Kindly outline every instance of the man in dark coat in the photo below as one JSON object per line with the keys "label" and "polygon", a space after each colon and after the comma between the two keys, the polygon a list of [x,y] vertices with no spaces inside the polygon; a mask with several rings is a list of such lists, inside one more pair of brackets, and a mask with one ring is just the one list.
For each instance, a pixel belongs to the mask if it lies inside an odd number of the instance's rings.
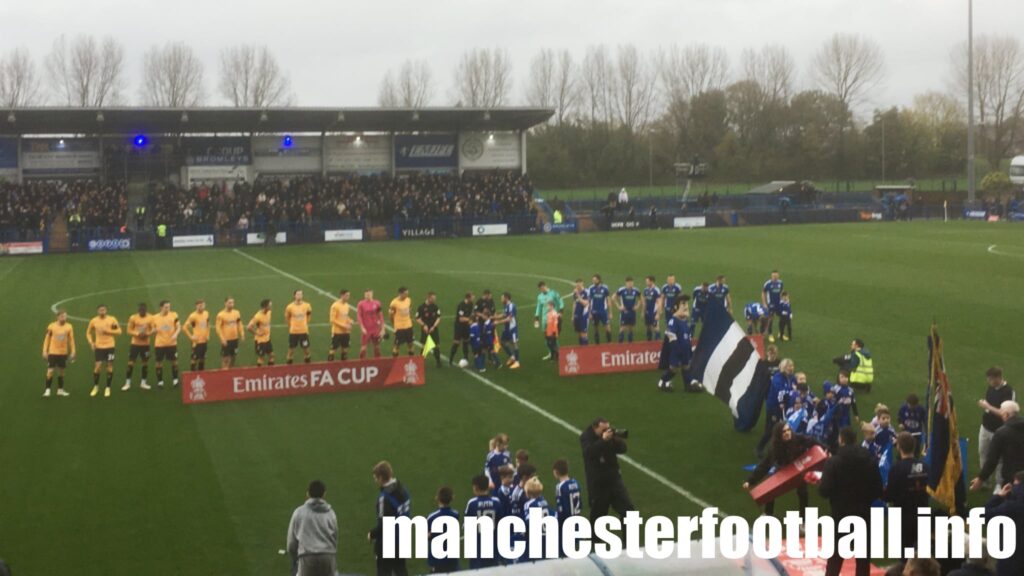
{"label": "man in dark coat", "polygon": [[[883,487],[877,461],[867,450],[858,445],[856,432],[849,428],[844,428],[839,435],[839,449],[834,456],[826,462],[819,487],[821,495],[829,500],[831,505],[831,515],[837,525],[842,518],[849,516],[861,517],[868,522],[872,502],[883,495]],[[838,576],[845,560],[839,555],[838,546],[833,556],[827,561],[826,576]],[[870,558],[856,558],[856,576],[870,576]],[[836,541],[845,534],[836,532]]]}

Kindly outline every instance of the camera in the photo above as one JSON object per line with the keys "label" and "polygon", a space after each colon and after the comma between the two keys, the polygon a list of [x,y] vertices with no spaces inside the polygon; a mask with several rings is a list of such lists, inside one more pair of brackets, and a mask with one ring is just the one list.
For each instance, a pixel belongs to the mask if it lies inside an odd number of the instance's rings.
{"label": "camera", "polygon": [[625,440],[629,438],[629,430],[624,428],[617,428],[612,430],[614,437]]}

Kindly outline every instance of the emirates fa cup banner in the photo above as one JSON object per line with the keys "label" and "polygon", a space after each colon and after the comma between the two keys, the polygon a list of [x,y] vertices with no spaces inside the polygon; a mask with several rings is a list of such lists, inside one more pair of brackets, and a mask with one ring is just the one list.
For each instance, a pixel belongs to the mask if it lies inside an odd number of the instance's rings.
{"label": "emirates fa cup banner", "polygon": [[196,372],[184,372],[182,380],[182,399],[184,404],[198,404],[261,398],[344,392],[362,390],[421,386],[425,384],[424,358],[417,356],[357,360],[353,361],[252,367]]}
{"label": "emirates fa cup banner", "polygon": [[574,376],[592,374],[644,371],[652,371],[658,368],[662,341],[638,342],[622,344],[613,344],[561,347],[559,355],[559,376]]}

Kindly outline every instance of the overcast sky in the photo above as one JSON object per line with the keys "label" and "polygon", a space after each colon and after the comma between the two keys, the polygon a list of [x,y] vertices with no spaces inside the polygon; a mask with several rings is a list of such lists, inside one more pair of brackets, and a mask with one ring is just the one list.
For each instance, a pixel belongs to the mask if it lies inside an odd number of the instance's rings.
{"label": "overcast sky", "polygon": [[[60,34],[113,35],[127,47],[130,101],[137,101],[142,52],[151,45],[173,40],[191,43],[206,63],[206,104],[224,103],[217,91],[218,55],[223,47],[240,43],[267,44],[288,72],[298,105],[353,106],[375,105],[379,82],[385,71],[409,57],[430,62],[438,88],[433,104],[448,105],[454,66],[464,49],[499,46],[509,50],[514,66],[513,103],[522,104],[529,61],[540,48],[567,48],[579,59],[588,45],[633,43],[647,51],[674,44],[706,43],[724,46],[735,64],[742,49],[777,42],[789,47],[799,64],[799,88],[809,87],[808,63],[813,52],[834,32],[860,33],[880,42],[886,59],[886,77],[875,105],[908,104],[915,93],[949,87],[949,53],[954,45],[966,39],[967,0],[465,0],[275,1],[251,0],[247,2],[123,0],[5,0],[0,3],[0,54],[18,46],[30,49],[40,67],[53,39]],[[1014,35],[1024,40],[1024,0],[976,0],[975,32]]]}

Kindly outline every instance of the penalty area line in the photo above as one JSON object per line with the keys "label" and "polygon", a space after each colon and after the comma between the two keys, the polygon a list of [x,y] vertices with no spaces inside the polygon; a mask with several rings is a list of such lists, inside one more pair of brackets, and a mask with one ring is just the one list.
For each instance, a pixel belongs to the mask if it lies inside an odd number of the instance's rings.
{"label": "penalty area line", "polygon": [[[552,423],[578,436],[582,431],[565,420],[543,408],[485,377],[471,370],[464,370],[465,373],[482,384],[505,396]],[[622,455],[620,459],[648,477],[693,503],[703,508],[710,508],[714,506],[631,457]],[[261,259],[234,248],[235,253],[263,267],[312,290],[333,301],[337,298],[332,293],[301,278],[277,267]],[[725,515],[725,511],[719,510],[719,515]],[[442,354],[444,360],[448,359],[446,355]],[[392,328],[388,326],[388,330],[393,332]]]}

